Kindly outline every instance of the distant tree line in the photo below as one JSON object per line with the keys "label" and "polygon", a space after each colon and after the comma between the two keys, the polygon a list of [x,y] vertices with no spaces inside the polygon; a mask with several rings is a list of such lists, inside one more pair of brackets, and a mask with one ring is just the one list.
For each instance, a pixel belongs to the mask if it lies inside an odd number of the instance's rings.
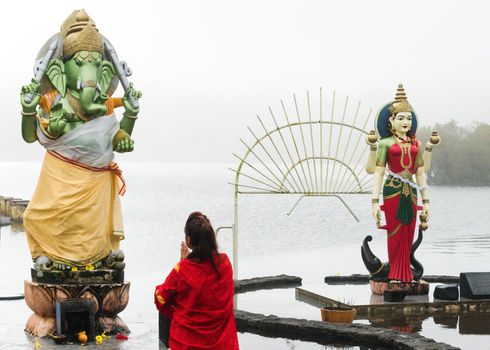
{"label": "distant tree line", "polygon": [[433,150],[433,154],[431,164],[431,168],[428,177],[429,184],[434,185],[480,186],[490,186],[490,125],[485,123],[474,123],[470,126],[462,127],[456,121],[452,120],[445,124],[437,124],[433,127],[422,127],[417,132],[417,138],[421,141],[424,148],[427,141],[431,134],[432,130],[436,130],[441,137],[441,144]]}

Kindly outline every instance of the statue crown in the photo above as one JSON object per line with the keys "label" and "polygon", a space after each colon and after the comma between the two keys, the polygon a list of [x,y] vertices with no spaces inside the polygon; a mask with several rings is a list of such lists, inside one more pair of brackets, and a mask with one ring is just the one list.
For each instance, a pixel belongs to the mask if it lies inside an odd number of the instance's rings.
{"label": "statue crown", "polygon": [[64,22],[61,27],[61,34],[63,38],[63,57],[65,58],[70,57],[77,52],[81,51],[98,52],[102,54],[104,53],[104,47],[102,39],[94,22],[83,9],[74,11]]}
{"label": "statue crown", "polygon": [[413,109],[409,102],[408,102],[406,94],[404,89],[403,84],[399,83],[398,86],[394,101],[392,103],[392,114],[395,115],[400,112],[413,112]]}

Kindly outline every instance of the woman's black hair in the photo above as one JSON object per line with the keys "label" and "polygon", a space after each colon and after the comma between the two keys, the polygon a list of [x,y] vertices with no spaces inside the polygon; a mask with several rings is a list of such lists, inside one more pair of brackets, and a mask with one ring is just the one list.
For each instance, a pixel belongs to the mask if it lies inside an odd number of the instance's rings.
{"label": "woman's black hair", "polygon": [[189,215],[184,229],[185,235],[189,237],[190,241],[189,244],[192,248],[192,252],[186,258],[192,260],[199,262],[209,259],[218,277],[219,273],[214,261],[216,257],[219,257],[216,238],[214,230],[208,218],[200,212],[194,212]]}

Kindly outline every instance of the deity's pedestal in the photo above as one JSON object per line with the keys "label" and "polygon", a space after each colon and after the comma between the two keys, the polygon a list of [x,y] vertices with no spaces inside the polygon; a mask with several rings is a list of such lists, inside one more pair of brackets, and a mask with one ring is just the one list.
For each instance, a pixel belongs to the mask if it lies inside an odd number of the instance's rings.
{"label": "deity's pedestal", "polygon": [[376,295],[383,295],[385,290],[396,290],[405,291],[407,295],[427,295],[429,291],[429,283],[425,281],[421,280],[416,282],[402,283],[392,283],[377,281],[370,280],[369,282],[372,293]]}
{"label": "deity's pedestal", "polygon": [[25,329],[30,334],[41,337],[54,334],[57,328],[56,319],[56,302],[62,300],[89,300],[95,307],[95,328],[98,333],[105,331],[109,333],[121,332],[129,334],[129,329],[123,320],[116,315],[123,311],[128,304],[130,283],[123,281],[123,271],[105,270],[83,271],[45,271],[41,272],[33,269],[33,281],[24,281],[25,302],[34,313],[28,320]]}

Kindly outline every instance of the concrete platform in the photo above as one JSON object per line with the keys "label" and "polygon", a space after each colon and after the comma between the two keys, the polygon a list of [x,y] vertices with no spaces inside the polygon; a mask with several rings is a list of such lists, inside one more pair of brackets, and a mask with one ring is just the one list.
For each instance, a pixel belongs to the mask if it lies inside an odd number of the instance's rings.
{"label": "concrete platform", "polygon": [[[402,302],[388,302],[384,301],[383,296],[377,295],[372,295],[370,304],[362,305],[349,305],[357,310],[356,319],[368,319],[372,317],[417,316],[435,316],[443,314],[462,314],[479,313],[486,314],[490,313],[490,299],[479,300],[461,299],[457,301],[445,301],[439,300],[429,301],[429,297],[420,295],[407,296]],[[321,307],[327,305],[337,304],[338,302],[325,296],[312,292],[302,288],[296,288],[296,299],[302,301]]]}

